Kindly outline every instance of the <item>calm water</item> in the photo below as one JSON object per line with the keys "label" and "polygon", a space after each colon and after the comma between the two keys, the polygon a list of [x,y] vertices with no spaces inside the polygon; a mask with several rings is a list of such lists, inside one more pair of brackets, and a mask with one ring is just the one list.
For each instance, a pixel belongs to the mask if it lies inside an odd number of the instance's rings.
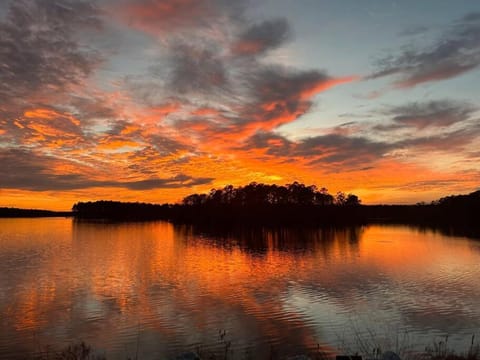
{"label": "calm water", "polygon": [[[261,358],[274,351],[284,354],[297,354],[320,346],[327,351],[348,347],[354,348],[373,339],[382,345],[392,347],[406,345],[421,348],[448,333],[451,346],[463,351],[474,333],[480,334],[480,241],[397,226],[372,226],[343,230],[311,230],[246,231],[235,234],[211,234],[162,222],[123,224],[78,223],[70,219],[0,219],[0,359],[12,359],[50,347],[58,348],[83,340],[110,358],[124,359],[138,355],[139,359],[168,358],[199,346],[203,352],[219,351],[231,340],[232,358]],[[226,334],[222,340],[218,333],[225,330]]]}

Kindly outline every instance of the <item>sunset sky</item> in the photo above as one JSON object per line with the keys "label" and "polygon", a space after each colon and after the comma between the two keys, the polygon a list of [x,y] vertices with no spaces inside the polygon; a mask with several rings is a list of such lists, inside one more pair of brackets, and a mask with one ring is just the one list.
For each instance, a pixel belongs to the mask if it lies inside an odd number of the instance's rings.
{"label": "sunset sky", "polygon": [[480,188],[480,1],[470,0],[362,0],[0,0],[0,206],[69,210],[76,201],[108,199],[125,201],[176,202],[192,192],[203,192],[229,184],[244,185],[252,181],[282,184],[298,181],[327,188],[332,194],[340,191],[356,193],[365,204],[430,201],[445,195],[470,192]]}

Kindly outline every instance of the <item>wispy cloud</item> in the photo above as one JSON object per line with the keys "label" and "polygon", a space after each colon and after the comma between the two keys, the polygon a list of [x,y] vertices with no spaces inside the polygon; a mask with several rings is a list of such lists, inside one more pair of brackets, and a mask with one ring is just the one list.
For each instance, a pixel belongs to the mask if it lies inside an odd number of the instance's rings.
{"label": "wispy cloud", "polygon": [[0,73],[0,95],[3,101],[8,100],[29,99],[33,97],[40,100],[45,97],[45,93],[62,92],[80,82],[91,74],[100,60],[99,54],[92,50],[81,46],[75,38],[77,30],[101,26],[99,11],[92,1],[78,1],[62,0],[53,2],[44,0],[20,0],[11,3],[8,13],[4,21],[0,23],[0,62],[2,69]]}
{"label": "wispy cloud", "polygon": [[[469,104],[448,100],[410,103],[400,106],[393,107],[383,113],[388,119],[383,123],[373,120],[351,122],[329,129],[325,129],[325,134],[292,140],[271,131],[258,131],[246,140],[238,149],[261,159],[288,163],[292,162],[301,163],[305,166],[320,168],[325,172],[352,171],[371,167],[377,165],[386,158],[397,159],[403,162],[415,161],[416,157],[426,153],[438,152],[453,155],[467,150],[480,136],[480,128],[475,117],[476,108]],[[404,158],[401,154],[410,153],[413,157]]]}
{"label": "wispy cloud", "polygon": [[278,47],[288,40],[291,36],[291,30],[287,19],[281,19],[267,20],[261,23],[255,24],[250,27],[242,33],[232,46],[232,53],[239,55],[247,55],[252,56],[265,53],[267,51]]}
{"label": "wispy cloud", "polygon": [[218,53],[205,47],[198,47],[188,44],[180,44],[174,46],[170,50],[169,62],[170,66],[170,72],[168,75],[168,81],[166,85],[169,91],[190,95],[199,94],[217,93],[226,91],[229,84],[229,78],[224,60]]}
{"label": "wispy cloud", "polygon": [[410,47],[402,52],[385,57],[378,62],[378,70],[369,76],[370,79],[393,75],[397,76],[394,85],[398,88],[409,88],[424,83],[443,80],[458,76],[474,69],[480,65],[480,18],[477,13],[470,13],[457,21],[431,45],[425,48]]}
{"label": "wispy cloud", "polygon": [[386,113],[392,117],[392,123],[380,125],[377,129],[389,130],[404,127],[413,127],[420,130],[427,128],[439,128],[446,127],[468,120],[476,110],[471,104],[454,101],[443,99],[445,100],[438,100],[421,103],[419,102],[410,103],[405,105],[394,107]]}
{"label": "wispy cloud", "polygon": [[0,160],[5,171],[5,175],[0,180],[0,188],[7,189],[21,189],[37,191],[53,190],[58,191],[73,190],[93,188],[122,188],[132,190],[170,189],[195,186],[196,185],[205,185],[210,183],[215,179],[210,177],[195,178],[182,174],[167,178],[152,177],[140,180],[129,181],[124,179],[114,180],[98,180],[92,177],[91,174],[83,174],[78,171],[78,167],[74,167],[77,171],[70,173],[55,173],[55,169],[61,162],[64,167],[63,161],[58,159],[40,154],[34,153],[26,149],[10,149],[8,150],[0,150]]}

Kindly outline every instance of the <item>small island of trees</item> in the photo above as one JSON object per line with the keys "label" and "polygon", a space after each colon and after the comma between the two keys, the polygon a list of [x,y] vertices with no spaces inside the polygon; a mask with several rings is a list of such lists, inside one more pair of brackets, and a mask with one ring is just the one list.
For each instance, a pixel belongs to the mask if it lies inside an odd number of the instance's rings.
{"label": "small island of trees", "polygon": [[360,204],[360,200],[356,195],[339,192],[334,196],[328,193],[326,188],[318,189],[316,185],[307,186],[301,183],[297,182],[283,186],[272,184],[265,184],[253,182],[245,186],[236,188],[232,185],[225,186],[223,189],[212,189],[209,193],[189,195],[183,199],[182,204],[186,206],[218,206],[222,205],[248,207],[254,206],[275,205],[304,206],[352,206]]}
{"label": "small island of trees", "polygon": [[80,202],[74,205],[72,209],[75,216],[79,218],[100,218],[124,220],[151,219],[165,219],[179,222],[206,223],[251,223],[274,224],[333,223],[358,221],[357,209],[361,202],[357,195],[340,192],[335,195],[329,194],[327,189],[323,188],[318,189],[315,185],[307,185],[297,182],[283,186],[279,185],[253,182],[245,186],[236,187],[229,185],[221,189],[212,189],[209,193],[197,194],[192,194],[184,198],[180,204],[169,204],[127,203],[112,201]]}

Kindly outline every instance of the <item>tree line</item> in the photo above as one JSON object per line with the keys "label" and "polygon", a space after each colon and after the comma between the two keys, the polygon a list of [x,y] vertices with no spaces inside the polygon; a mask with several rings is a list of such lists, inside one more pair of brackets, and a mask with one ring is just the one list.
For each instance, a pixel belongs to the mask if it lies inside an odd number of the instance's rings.
{"label": "tree line", "polygon": [[0,207],[0,218],[19,218],[42,217],[67,217],[73,214],[70,212],[62,212],[45,210],[29,209],[24,209],[5,207]]}
{"label": "tree line", "polygon": [[208,193],[189,195],[183,199],[182,204],[188,206],[222,205],[239,206],[275,205],[328,206],[336,205],[339,206],[355,206],[361,203],[360,199],[356,195],[339,192],[334,196],[328,193],[327,188],[322,188],[318,189],[316,185],[306,185],[298,182],[294,182],[285,186],[252,182],[245,186],[241,186],[236,188],[232,185],[225,186],[223,189],[213,189]]}
{"label": "tree line", "polygon": [[74,205],[72,210],[75,217],[118,220],[138,220],[161,219],[182,223],[193,223],[217,227],[223,224],[296,225],[358,225],[370,223],[396,223],[431,226],[447,228],[452,225],[469,230],[479,228],[478,215],[480,211],[480,191],[465,195],[454,195],[445,197],[430,203],[421,203],[414,205],[362,205],[360,200],[356,195],[339,192],[335,195],[330,194],[325,188],[318,188],[313,185],[308,186],[297,182],[283,186],[257,183],[254,182],[244,186],[236,187],[229,185],[219,189],[213,189],[206,193],[188,195],[179,204],[169,204],[127,203],[111,201],[80,202]]}
{"label": "tree line", "polygon": [[212,189],[207,193],[187,195],[179,204],[128,203],[113,201],[79,202],[73,206],[72,211],[77,218],[98,218],[124,220],[163,219],[179,222],[215,224],[221,223],[256,223],[263,224],[322,223],[340,221],[352,221],[353,209],[358,208],[361,202],[357,195],[340,192],[335,195],[329,194],[327,189],[323,188],[318,189],[315,185],[307,185],[296,182],[283,186],[252,182],[245,186],[236,187],[229,185],[219,189]]}

